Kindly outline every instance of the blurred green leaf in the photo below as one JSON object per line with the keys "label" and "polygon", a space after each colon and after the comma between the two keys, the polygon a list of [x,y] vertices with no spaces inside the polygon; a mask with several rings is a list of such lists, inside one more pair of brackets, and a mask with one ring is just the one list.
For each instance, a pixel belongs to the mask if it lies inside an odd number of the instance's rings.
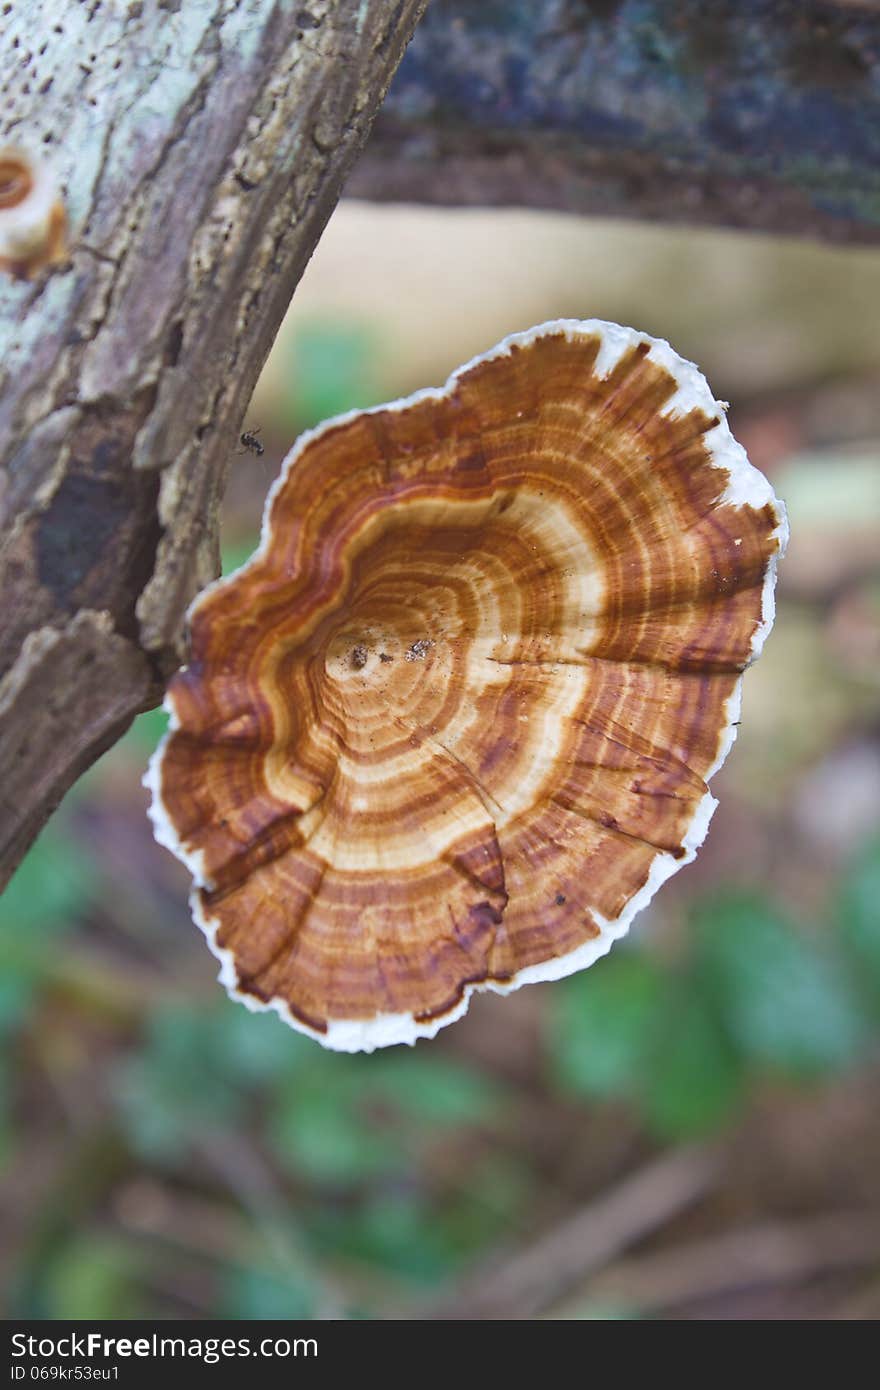
{"label": "blurred green leaf", "polygon": [[259,543],[259,536],[253,536],[232,544],[225,544],[222,549],[221,564],[221,573],[224,577],[229,575],[240,568],[251,559]]}
{"label": "blurred green leaf", "polygon": [[313,1055],[310,1066],[287,1088],[281,1090],[271,1122],[273,1141],[279,1156],[315,1182],[347,1185],[398,1172],[408,1165],[417,1146],[439,1129],[481,1122],[496,1114],[504,1091],[481,1074],[440,1058],[414,1054],[347,1057]]}
{"label": "blurred green leaf", "polygon": [[841,884],[838,913],[841,939],[860,973],[860,979],[880,1003],[880,838],[865,846],[847,869]]}
{"label": "blurred green leaf", "polygon": [[259,1320],[266,1319],[287,1320],[312,1318],[315,1310],[315,1292],[305,1281],[279,1273],[272,1269],[253,1267],[240,1267],[228,1272],[223,1282],[220,1316],[241,1319]]}
{"label": "blurred green leaf", "polygon": [[368,1103],[387,1106],[400,1117],[432,1127],[459,1126],[484,1122],[496,1115],[503,1100],[503,1088],[481,1072],[428,1053],[427,1048],[407,1053],[387,1054],[359,1059],[355,1064],[361,1072],[361,1084]]}
{"label": "blurred green leaf", "polygon": [[361,1250],[382,1266],[421,1280],[431,1281],[445,1274],[454,1261],[444,1235],[443,1222],[432,1215],[418,1195],[411,1193],[381,1194],[367,1201],[362,1207],[357,1235]]}
{"label": "blurred green leaf", "polygon": [[699,979],[717,1007],[730,1036],[745,1058],[796,1077],[816,1076],[839,1070],[855,1058],[865,1038],[865,1021],[857,999],[835,959],[808,936],[795,930],[770,904],[755,895],[733,894],[699,906],[694,915]]}
{"label": "blurred green leaf", "polygon": [[0,898],[0,932],[18,932],[39,929],[41,933],[62,930],[70,926],[72,918],[84,911],[96,894],[97,875],[87,847],[76,842],[61,829],[49,825],[24,859]]}
{"label": "blurred green leaf", "polygon": [[[502,1159],[500,1167],[491,1160],[462,1173],[462,1188],[441,1197],[416,1186],[410,1179],[387,1180],[380,1189],[365,1194],[354,1208],[317,1212],[312,1227],[313,1238],[325,1248],[354,1257],[420,1283],[433,1284],[455,1272],[501,1237],[509,1239],[519,1226],[527,1191],[520,1172],[513,1172]],[[493,1177],[500,1178],[504,1190],[493,1204],[487,1200],[487,1184]]]}
{"label": "blurred green leaf", "polygon": [[78,1320],[134,1318],[139,1316],[138,1300],[133,1284],[135,1265],[132,1249],[121,1242],[99,1236],[85,1235],[66,1244],[54,1258],[47,1272],[45,1294],[48,1316],[52,1318]]}
{"label": "blurred green leaf", "polygon": [[715,1130],[727,1119],[743,1092],[743,1068],[713,1011],[699,993],[700,981],[690,975],[679,982],[647,1064],[640,1096],[641,1109],[650,1128],[662,1138],[678,1140]]}
{"label": "blurred green leaf", "polygon": [[313,1042],[288,1026],[273,1012],[252,1012],[240,1005],[223,1000],[205,1022],[210,1036],[205,1041],[218,1066],[240,1085],[250,1088],[278,1083],[309,1069],[314,1063],[317,1049]]}
{"label": "blurred green leaf", "polygon": [[354,1210],[338,1211],[325,1210],[316,1214],[313,1226],[313,1237],[328,1251],[349,1256],[427,1285],[438,1282],[460,1263],[460,1257],[450,1244],[447,1225],[442,1214],[432,1211],[419,1193],[401,1188],[368,1195]]}
{"label": "blurred green leaf", "polygon": [[468,1257],[485,1249],[500,1237],[508,1241],[524,1228],[524,1216],[535,1187],[533,1175],[515,1155],[493,1147],[488,1153],[471,1155],[460,1174],[460,1183],[451,1200],[445,1202],[442,1209],[443,1225],[449,1249],[459,1256]]}
{"label": "blurred green leaf", "polygon": [[348,410],[373,405],[381,399],[375,368],[377,353],[376,335],[367,325],[349,322],[314,321],[301,323],[291,341],[288,373],[291,389],[289,397],[296,417],[285,422],[296,428],[308,427]]}
{"label": "blurred green leaf", "polygon": [[372,1122],[359,1112],[358,1099],[346,1078],[339,1077],[336,1085],[330,1072],[323,1076],[310,1076],[294,1089],[280,1095],[270,1125],[274,1146],[279,1156],[304,1176],[317,1183],[344,1185],[356,1184],[376,1175],[392,1172],[404,1159],[392,1133],[378,1122]]}
{"label": "blurred green leaf", "polygon": [[27,1017],[28,1011],[33,994],[33,981],[20,971],[12,973],[9,956],[0,943],[0,985],[0,1039],[7,1038],[20,1027]]}
{"label": "blurred green leaf", "polygon": [[880,521],[880,495],[877,484],[877,457],[873,448],[863,453],[845,449],[826,452],[814,450],[804,454],[790,456],[774,481],[785,501],[793,531],[797,533],[808,528],[821,528],[823,533],[855,525],[860,527]]}
{"label": "blurred green leaf", "polygon": [[631,1097],[637,1093],[653,1044],[654,1037],[665,1010],[669,988],[667,977],[641,952],[620,948],[609,957],[561,984],[552,1000],[549,1039],[551,1067],[559,1083],[579,1094],[596,1098]]}
{"label": "blurred green leaf", "polygon": [[140,755],[149,756],[163,737],[168,727],[168,715],[161,706],[155,709],[147,711],[137,716],[121,742],[121,746],[127,746]]}
{"label": "blurred green leaf", "polygon": [[170,1158],[185,1148],[192,1134],[231,1123],[242,1111],[244,1096],[223,1065],[223,1055],[218,1055],[217,1042],[221,1034],[215,1012],[201,1016],[194,1010],[170,1005],[156,1013],[150,1020],[143,1051],[124,1060],[117,1071],[116,1089],[120,1110],[130,1140],[138,1151],[151,1158]]}
{"label": "blurred green leaf", "polygon": [[587,1300],[576,1311],[568,1315],[570,1319],[585,1320],[638,1320],[641,1316],[638,1309],[619,1303],[604,1302],[596,1300]]}
{"label": "blurred green leaf", "polygon": [[210,1007],[170,1004],[157,1010],[148,1022],[141,1050],[126,1057],[117,1070],[116,1095],[129,1138],[139,1151],[151,1157],[171,1157],[184,1149],[192,1132],[237,1123],[245,1108],[264,1096],[269,1087],[285,1083],[314,1057],[314,1045],[282,1024],[273,1014],[253,1014],[220,996]]}
{"label": "blurred green leaf", "polygon": [[6,1056],[0,1056],[0,1173],[3,1170],[13,1145],[13,1138],[10,1111],[10,1067]]}

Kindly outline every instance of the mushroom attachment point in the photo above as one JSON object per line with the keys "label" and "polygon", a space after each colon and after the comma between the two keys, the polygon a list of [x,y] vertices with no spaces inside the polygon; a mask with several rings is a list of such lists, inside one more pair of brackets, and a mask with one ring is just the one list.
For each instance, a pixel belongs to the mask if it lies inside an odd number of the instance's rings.
{"label": "mushroom attachment point", "polygon": [[615,324],[560,320],[517,334],[455,372],[445,387],[332,420],[299,439],[268,499],[260,548],[241,571],[209,587],[190,607],[191,658],[167,691],[172,725],[148,772],[155,834],[194,874],[192,912],[222,964],[221,981],[251,1008],[268,1008],[331,1048],[355,1051],[431,1036],[465,1011],[471,994],[566,976],[605,954],[664,880],[695,856],[716,804],[707,786],[735,738],[743,670],[758,656],[772,622],[776,563],[788,537],[784,508],[734,440],[704,377],[663,342]]}
{"label": "mushroom attachment point", "polygon": [[16,146],[0,146],[0,270],[20,279],[31,279],[47,268],[67,261],[67,221],[65,208],[48,164]]}

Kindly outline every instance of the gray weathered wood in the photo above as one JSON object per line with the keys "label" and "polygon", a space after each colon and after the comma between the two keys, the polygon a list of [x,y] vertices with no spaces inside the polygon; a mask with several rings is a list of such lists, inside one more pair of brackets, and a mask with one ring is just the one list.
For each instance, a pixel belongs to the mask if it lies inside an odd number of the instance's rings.
{"label": "gray weathered wood", "polygon": [[874,0],[513,0],[434,0],[404,60],[347,191],[366,198],[458,204],[530,206],[658,220],[718,224],[855,242],[880,241],[880,2]]}
{"label": "gray weathered wood", "polygon": [[0,886],[65,790],[141,709],[156,703],[183,650],[183,617],[190,598],[218,571],[217,506],[248,398],[292,294],[426,0],[113,0],[15,0],[0,7],[1,143],[12,141],[53,162],[65,194],[71,229],[70,263],[30,284],[2,277],[0,300]]}

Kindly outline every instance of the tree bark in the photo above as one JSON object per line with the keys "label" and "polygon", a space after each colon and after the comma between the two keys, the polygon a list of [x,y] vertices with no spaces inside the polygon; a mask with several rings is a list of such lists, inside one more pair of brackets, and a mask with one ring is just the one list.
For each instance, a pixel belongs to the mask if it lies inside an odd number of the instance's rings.
{"label": "tree bark", "polygon": [[14,1],[1,7],[0,30],[4,85],[0,143],[12,141],[55,164],[70,221],[70,262],[29,284],[3,276],[0,297],[0,887],[68,786],[126,727],[137,712],[159,702],[166,677],[183,655],[183,617],[191,597],[218,572],[217,505],[247,402],[298,279],[319,237],[426,0],[133,0],[129,3]]}
{"label": "tree bark", "polygon": [[363,198],[461,204],[509,204],[809,235],[844,242],[880,241],[880,3],[876,0],[574,0],[434,0],[394,82],[347,192]]}

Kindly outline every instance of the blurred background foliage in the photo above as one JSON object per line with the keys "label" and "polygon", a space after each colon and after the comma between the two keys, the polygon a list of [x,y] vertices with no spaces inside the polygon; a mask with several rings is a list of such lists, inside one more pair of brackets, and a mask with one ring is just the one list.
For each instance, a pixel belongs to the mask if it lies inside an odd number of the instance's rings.
{"label": "blurred background foliage", "polygon": [[793,540],[781,577],[778,625],[746,686],[741,738],[713,787],[721,803],[699,860],[663,889],[626,941],[585,974],[508,997],[479,996],[465,1019],[432,1041],[371,1056],[340,1056],[226,999],[186,905],[187,875],[150,837],[140,776],[165,724],[161,711],[146,713],[71,793],[0,901],[0,1124],[2,1292],[9,1315],[40,1317],[391,1317],[468,1310],[473,1288],[504,1279],[519,1258],[550,1259],[577,1215],[665,1156],[687,1175],[696,1145],[718,1165],[674,1206],[646,1178],[643,1216],[612,1231],[600,1258],[585,1241],[546,1277],[547,1297],[501,1307],[500,1314],[581,1317],[876,1317],[880,1311],[880,400],[880,255],[725,234],[616,225],[543,215],[384,209],[342,205],[314,259],[242,427],[261,428],[265,457],[242,454],[231,439],[224,570],[237,567],[254,548],[265,491],[297,432],[329,415],[442,381],[452,367],[509,332],[555,315],[614,318],[670,339],[732,404],[731,425],[790,506]]}

